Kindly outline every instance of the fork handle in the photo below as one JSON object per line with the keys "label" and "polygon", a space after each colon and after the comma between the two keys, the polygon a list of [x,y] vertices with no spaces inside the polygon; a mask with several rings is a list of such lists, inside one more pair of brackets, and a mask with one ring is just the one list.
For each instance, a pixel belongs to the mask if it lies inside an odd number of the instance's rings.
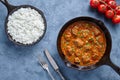
{"label": "fork handle", "polygon": [[49,70],[50,69],[46,69],[46,70],[51,78],[53,80],[55,80],[53,76]]}

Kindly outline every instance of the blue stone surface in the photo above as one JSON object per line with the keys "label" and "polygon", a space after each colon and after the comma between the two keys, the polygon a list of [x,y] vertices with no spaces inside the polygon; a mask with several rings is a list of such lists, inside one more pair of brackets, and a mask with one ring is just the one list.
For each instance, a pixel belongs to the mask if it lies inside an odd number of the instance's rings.
{"label": "blue stone surface", "polygon": [[[63,25],[68,21],[76,17],[83,16],[89,16],[100,20],[103,21],[106,26],[110,32],[112,37],[112,43],[111,58],[112,62],[120,67],[120,24],[116,25],[114,25],[111,21],[111,20],[106,19],[103,15],[99,13],[95,10],[91,9],[89,5],[89,0],[9,0],[10,3],[14,5],[19,5],[28,4],[34,6],[43,11],[47,21],[47,31],[43,39],[37,44],[31,47],[22,47],[14,45],[13,43],[9,41],[6,35],[4,25],[5,19],[7,15],[7,10],[5,6],[1,3],[0,4],[0,80],[50,80],[50,78],[48,74],[42,68],[38,63],[38,59],[37,58],[38,54],[42,54],[40,55],[48,62],[51,73],[52,73],[56,80],[61,80],[60,78],[53,69],[52,66],[51,66],[43,53],[43,50],[46,48],[50,51],[51,55],[52,55],[59,66],[61,71],[66,78],[66,80],[120,80],[120,77],[111,67],[107,66],[102,66],[94,70],[88,71],[80,71],[69,68],[65,66],[64,62],[63,62],[58,54],[58,52],[56,46],[56,42],[58,34]],[[116,0],[118,4],[119,3],[120,5],[120,0]]]}

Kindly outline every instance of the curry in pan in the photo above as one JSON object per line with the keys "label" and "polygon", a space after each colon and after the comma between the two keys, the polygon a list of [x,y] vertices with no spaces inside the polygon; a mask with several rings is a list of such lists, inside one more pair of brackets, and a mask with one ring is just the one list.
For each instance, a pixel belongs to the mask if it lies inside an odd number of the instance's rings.
{"label": "curry in pan", "polygon": [[106,48],[106,41],[104,33],[99,28],[96,24],[86,21],[77,21],[79,22],[75,22],[68,26],[66,30],[63,33],[61,39],[61,47],[62,51],[65,56],[66,59],[71,63],[77,65],[84,66],[88,66],[96,64],[102,57],[104,55]]}

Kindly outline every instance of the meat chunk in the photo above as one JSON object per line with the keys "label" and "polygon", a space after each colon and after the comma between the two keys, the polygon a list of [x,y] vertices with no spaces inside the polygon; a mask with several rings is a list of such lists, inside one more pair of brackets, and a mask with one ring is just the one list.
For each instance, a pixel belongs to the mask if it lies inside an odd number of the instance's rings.
{"label": "meat chunk", "polygon": [[93,53],[92,57],[92,61],[93,59],[94,61],[99,59],[99,55],[97,53]]}
{"label": "meat chunk", "polygon": [[72,35],[71,34],[70,32],[66,32],[64,35],[65,40],[69,41],[70,40]]}
{"label": "meat chunk", "polygon": [[97,48],[93,48],[92,51],[92,53],[98,53],[98,49]]}
{"label": "meat chunk", "polygon": [[99,52],[97,48],[93,48],[92,51],[91,55],[92,59],[93,61],[94,59],[94,61],[98,59],[100,55],[99,56]]}
{"label": "meat chunk", "polygon": [[75,56],[79,57],[81,55],[82,51],[80,50],[76,50],[75,55]]}
{"label": "meat chunk", "polygon": [[84,46],[85,51],[86,50],[90,50],[92,47],[90,43],[86,43]]}
{"label": "meat chunk", "polygon": [[76,36],[77,36],[79,29],[79,27],[78,26],[74,26],[72,29],[72,34]]}
{"label": "meat chunk", "polygon": [[82,30],[83,37],[87,37],[89,34],[89,30],[85,29],[86,30]]}
{"label": "meat chunk", "polygon": [[88,42],[93,43],[96,41],[96,40],[94,36],[89,36],[88,41]]}
{"label": "meat chunk", "polygon": [[100,35],[96,37],[97,40],[101,45],[104,41],[104,37],[101,35]]}
{"label": "meat chunk", "polygon": [[89,53],[84,53],[82,56],[82,60],[83,64],[88,64],[90,61],[91,60],[90,55]]}
{"label": "meat chunk", "polygon": [[93,28],[93,29],[95,36],[99,35],[101,33],[99,29],[95,28]]}
{"label": "meat chunk", "polygon": [[80,60],[77,56],[74,60],[74,63],[79,64],[80,64]]}
{"label": "meat chunk", "polygon": [[73,53],[74,55],[74,53],[71,46],[67,46],[66,49],[66,53],[68,56],[72,56]]}
{"label": "meat chunk", "polygon": [[79,38],[78,38],[73,41],[75,46],[80,47],[82,47],[84,45],[84,41],[83,41]]}

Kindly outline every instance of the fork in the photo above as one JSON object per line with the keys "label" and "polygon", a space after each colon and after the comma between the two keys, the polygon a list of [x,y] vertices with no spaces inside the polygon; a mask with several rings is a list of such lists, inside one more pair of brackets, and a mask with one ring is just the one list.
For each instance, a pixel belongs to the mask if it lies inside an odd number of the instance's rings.
{"label": "fork", "polygon": [[38,58],[39,62],[43,69],[47,71],[52,80],[55,80],[48,67],[48,65],[41,57],[41,55],[39,55]]}

